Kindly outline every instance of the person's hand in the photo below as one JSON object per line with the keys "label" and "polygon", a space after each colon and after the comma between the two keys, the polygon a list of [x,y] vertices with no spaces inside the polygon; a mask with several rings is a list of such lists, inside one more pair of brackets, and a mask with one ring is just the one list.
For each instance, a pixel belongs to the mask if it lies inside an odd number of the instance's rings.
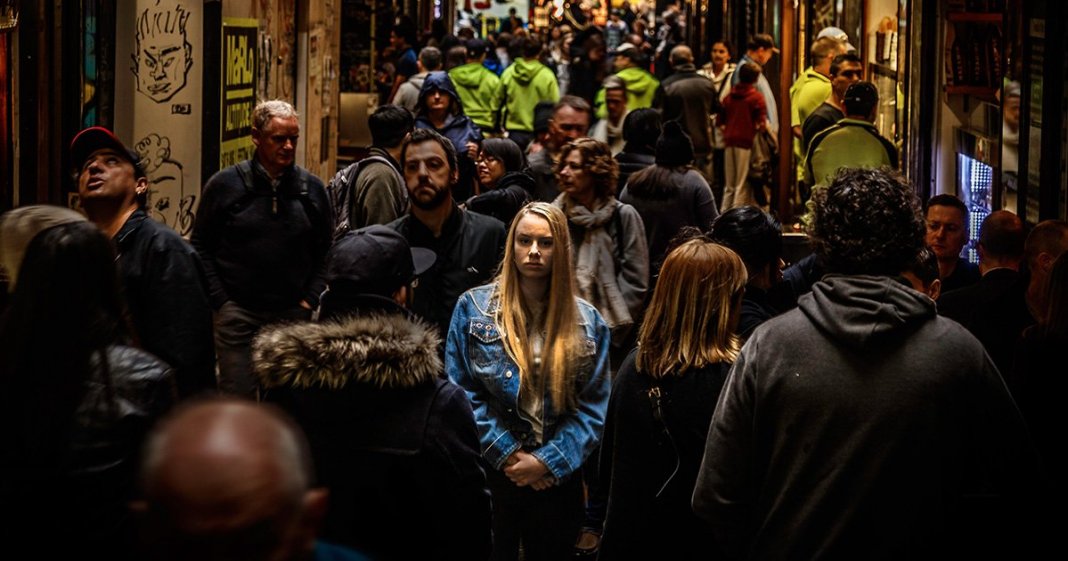
{"label": "person's hand", "polygon": [[476,160],[479,152],[479,145],[474,142],[470,141],[466,143],[467,154],[472,160]]}
{"label": "person's hand", "polygon": [[[506,462],[506,466],[503,471],[510,480],[519,487],[532,486],[538,491],[538,487],[533,485],[549,473],[548,467],[535,456],[523,450],[517,450]],[[515,457],[515,462],[510,464],[508,463]]]}
{"label": "person's hand", "polygon": [[556,480],[553,476],[546,475],[546,476],[536,481],[529,486],[536,491],[540,491],[548,489],[556,485]]}
{"label": "person's hand", "polygon": [[312,310],[313,309],[311,305],[306,301],[302,300],[299,305],[303,308],[308,310]]}

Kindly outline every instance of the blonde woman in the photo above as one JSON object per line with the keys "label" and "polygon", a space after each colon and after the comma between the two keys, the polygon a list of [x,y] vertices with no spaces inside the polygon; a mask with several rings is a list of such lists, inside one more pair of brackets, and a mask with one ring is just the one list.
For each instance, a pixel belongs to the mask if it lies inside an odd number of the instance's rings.
{"label": "blonde woman", "polygon": [[600,440],[609,391],[608,364],[609,331],[598,310],[575,295],[567,221],[560,210],[546,203],[531,203],[519,211],[509,230],[503,263],[495,282],[467,291],[456,304],[446,344],[446,371],[451,379],[466,390],[474,411],[493,500],[494,560],[516,560],[521,542],[527,561],[568,558],[583,519],[583,492],[578,470]]}
{"label": "blonde woman", "polygon": [[691,510],[690,503],[712,415],[732,362],[736,359],[741,344],[735,333],[747,278],[745,266],[737,254],[703,236],[689,240],[668,254],[639,334],[638,348],[630,353],[614,380],[600,459],[602,481],[609,487],[607,516],[598,559],[714,559],[715,545],[705,524]]}

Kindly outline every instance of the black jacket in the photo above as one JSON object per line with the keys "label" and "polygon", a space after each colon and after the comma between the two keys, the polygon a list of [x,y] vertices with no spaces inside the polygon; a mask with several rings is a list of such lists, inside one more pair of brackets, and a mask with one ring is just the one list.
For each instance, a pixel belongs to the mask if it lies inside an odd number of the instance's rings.
{"label": "black jacket", "polygon": [[114,239],[117,247],[119,268],[127,304],[141,346],[170,365],[174,370],[180,396],[184,397],[216,388],[212,314],[202,262],[192,246],[167,226],[149,218],[144,210],[137,210],[127,220]]}
{"label": "black jacket", "polygon": [[694,155],[699,158],[711,153],[712,132],[710,116],[719,111],[719,102],[715,87],[710,79],[698,73],[692,63],[677,67],[675,72],[663,81],[658,92],[658,102],[653,104],[662,108],[663,121],[678,120],[693,143]]}
{"label": "black jacket", "polygon": [[498,219],[507,227],[522,207],[531,200],[531,193],[535,187],[535,183],[532,177],[526,172],[509,172],[500,179],[494,189],[482,193],[469,199],[465,205],[466,209]]}
{"label": "black jacket", "polygon": [[[97,353],[92,360],[92,376],[85,384],[85,391],[77,405],[65,447],[66,461],[62,466],[26,465],[27,457],[11,458],[1,452],[0,506],[0,538],[9,543],[14,539],[40,544],[47,551],[46,558],[131,559],[136,542],[133,519],[128,504],[135,497],[138,468],[142,446],[149,430],[174,404],[177,399],[172,371],[156,358],[139,349],[123,345],[110,345],[105,353]],[[5,427],[14,431],[32,431],[32,427]]]}
{"label": "black jacket", "polygon": [[655,155],[651,153],[643,153],[631,151],[629,147],[625,147],[623,152],[616,155],[615,158],[619,166],[619,174],[617,188],[617,192],[621,192],[626,185],[630,175],[655,164]]}
{"label": "black jacket", "polygon": [[988,271],[975,283],[940,295],[937,306],[940,314],[958,322],[979,339],[1002,375],[1010,384],[1010,390],[1013,384],[1012,367],[1014,348],[1024,329],[1035,323],[1026,303],[1027,280],[1016,271],[1004,267]]}
{"label": "black jacket", "polygon": [[205,185],[191,240],[204,263],[212,305],[216,310],[229,299],[252,311],[270,312],[296,308],[303,299],[314,308],[325,286],[324,274],[325,256],[331,243],[333,227],[332,211],[322,181],[295,165],[284,172],[277,190],[257,163],[251,166],[251,186],[247,187],[243,175],[251,162],[244,162],[217,172]]}
{"label": "black jacket", "polygon": [[454,205],[453,210],[443,227],[441,237],[435,237],[427,227],[409,213],[388,225],[406,238],[411,246],[432,249],[438,258],[433,266],[421,276],[413,294],[412,311],[438,327],[442,337],[447,334],[454,307],[459,297],[467,290],[487,283],[495,274],[503,254],[506,233],[503,223],[497,219],[461,209]]}
{"label": "black jacket", "polygon": [[[677,376],[656,380],[638,371],[635,365],[636,351],[631,351],[613,382],[601,451],[601,480],[609,487],[606,521],[598,559],[716,559],[712,533],[689,507],[701,461],[708,430],[719,395],[727,377],[730,364],[718,363]],[[663,423],[655,417],[653,401],[649,394],[655,381],[661,392],[660,407]]]}
{"label": "black jacket", "polygon": [[480,461],[479,442],[472,410],[465,392],[442,376],[442,363],[437,353],[440,339],[431,325],[412,319],[396,305],[385,306],[373,315],[353,316],[329,322],[288,325],[261,333],[254,342],[253,362],[267,399],[290,412],[308,435],[319,483],[330,489],[330,506],[323,529],[322,538],[353,547],[376,559],[487,559],[491,548],[490,499]]}

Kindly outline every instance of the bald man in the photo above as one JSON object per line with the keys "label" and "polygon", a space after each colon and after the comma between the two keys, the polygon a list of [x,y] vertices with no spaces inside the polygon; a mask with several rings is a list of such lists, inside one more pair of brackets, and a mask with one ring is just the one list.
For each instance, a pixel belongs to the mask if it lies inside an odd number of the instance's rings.
{"label": "bald man", "polygon": [[146,558],[169,560],[191,560],[240,559],[248,561],[355,561],[368,559],[352,551],[315,540],[327,503],[327,491],[311,488],[312,471],[304,437],[293,423],[273,408],[244,401],[220,400],[204,402],[181,408],[157,427],[146,445],[141,474],[144,498],[132,506],[143,517]]}
{"label": "bald man", "polygon": [[658,98],[658,106],[662,108],[662,121],[678,120],[693,143],[696,167],[708,181],[713,181],[709,167],[712,144],[712,132],[710,116],[718,110],[719,102],[715,87],[710,79],[698,73],[690,46],[680,45],[671,50],[670,57],[673,73],[662,82]]}
{"label": "bald man", "polygon": [[1003,377],[1009,378],[1015,344],[1024,329],[1035,322],[1027,307],[1025,296],[1027,281],[1018,273],[1024,257],[1025,228],[1020,218],[1012,212],[1001,210],[989,214],[981,223],[978,244],[980,280],[973,284],[942,294],[938,301],[939,314],[954,320],[969,330],[983,345]]}
{"label": "bald man", "polygon": [[1037,320],[1044,320],[1048,309],[1049,281],[1055,261],[1062,254],[1068,251],[1068,222],[1061,220],[1045,220],[1035,226],[1026,239],[1024,251],[1030,273],[1030,281],[1027,291],[1028,308]]}

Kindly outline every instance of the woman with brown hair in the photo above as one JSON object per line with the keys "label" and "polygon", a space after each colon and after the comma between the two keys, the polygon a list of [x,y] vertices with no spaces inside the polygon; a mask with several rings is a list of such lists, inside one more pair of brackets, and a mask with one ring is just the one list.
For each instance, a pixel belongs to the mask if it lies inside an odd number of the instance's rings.
{"label": "woman with brown hair", "polygon": [[522,543],[525,560],[558,560],[568,557],[582,521],[582,482],[578,472],[599,442],[609,393],[608,358],[609,332],[599,312],[575,293],[567,221],[558,208],[538,201],[522,208],[510,227],[500,272],[493,283],[469,290],[457,301],[446,344],[446,370],[451,380],[466,390],[474,412],[493,501],[493,560],[516,560]]}
{"label": "woman with brown hair", "polygon": [[615,197],[619,167],[606,144],[590,138],[581,138],[564,145],[555,171],[561,194],[551,203],[562,210],[566,216],[574,247],[575,277],[579,294],[598,309],[611,329],[614,349],[629,349],[629,344],[624,343],[634,324],[638,321],[649,280],[649,258],[644,226],[638,212],[631,206],[621,202]]}
{"label": "woman with brown hair", "polygon": [[705,447],[706,436],[718,397],[741,345],[735,331],[747,277],[744,264],[735,252],[702,236],[683,243],[668,255],[639,333],[637,349],[630,353],[614,380],[600,459],[602,480],[608,487],[608,506],[599,559],[713,559],[715,545],[704,522],[691,511],[690,502]]}

